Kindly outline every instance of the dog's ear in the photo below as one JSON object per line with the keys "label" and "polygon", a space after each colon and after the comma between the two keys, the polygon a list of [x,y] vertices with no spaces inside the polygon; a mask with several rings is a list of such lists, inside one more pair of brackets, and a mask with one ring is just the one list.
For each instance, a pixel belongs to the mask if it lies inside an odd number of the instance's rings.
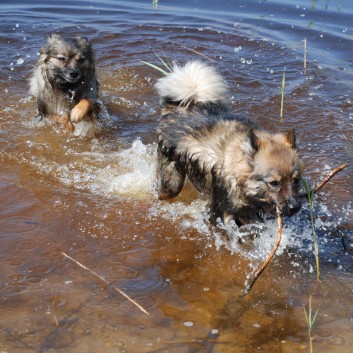
{"label": "dog's ear", "polygon": [[62,40],[62,38],[59,34],[53,33],[46,37],[46,42],[44,46],[40,49],[41,61],[45,61],[48,57],[47,56],[50,52],[54,45],[57,45],[58,42]]}
{"label": "dog's ear", "polygon": [[284,134],[285,141],[294,149],[297,149],[296,142],[296,137],[294,128],[290,128],[292,129],[287,130]]}
{"label": "dog's ear", "polygon": [[83,51],[91,50],[90,49],[91,46],[90,43],[86,37],[79,36],[75,36],[74,39],[78,47]]}
{"label": "dog's ear", "polygon": [[260,145],[260,141],[259,139],[254,132],[253,129],[250,128],[247,133],[247,135],[244,142],[243,149],[244,154],[249,157],[252,158],[254,155],[259,149]]}
{"label": "dog's ear", "polygon": [[46,40],[46,47],[51,47],[61,41],[62,41],[62,37],[59,34],[53,33],[49,35]]}

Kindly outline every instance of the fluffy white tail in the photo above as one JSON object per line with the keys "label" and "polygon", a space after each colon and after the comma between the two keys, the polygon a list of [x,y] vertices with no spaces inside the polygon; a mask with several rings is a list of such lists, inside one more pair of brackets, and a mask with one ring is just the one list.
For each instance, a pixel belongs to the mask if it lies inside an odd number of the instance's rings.
{"label": "fluffy white tail", "polygon": [[199,61],[186,62],[185,66],[174,65],[173,71],[157,81],[155,86],[159,94],[163,98],[167,98],[186,106],[191,103],[208,102],[216,102],[220,100],[224,100],[224,96],[226,89],[226,85],[221,77],[214,68],[206,65],[206,64]]}

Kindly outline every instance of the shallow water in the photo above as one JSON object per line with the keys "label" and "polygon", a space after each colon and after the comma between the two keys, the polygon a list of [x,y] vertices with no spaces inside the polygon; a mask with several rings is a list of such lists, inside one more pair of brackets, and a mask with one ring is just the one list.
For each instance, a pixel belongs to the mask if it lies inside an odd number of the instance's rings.
{"label": "shallow water", "polygon": [[[174,202],[158,202],[154,188],[155,177],[156,127],[158,120],[158,100],[153,85],[160,74],[140,61],[159,63],[155,53],[181,63],[195,58],[211,62],[229,82],[229,96],[235,109],[249,116],[271,131],[295,126],[307,180],[313,182],[341,163],[353,164],[353,56],[353,4],[349,1],[162,1],[126,2],[106,1],[16,2],[1,5],[0,51],[0,142],[1,148],[0,203],[1,271],[0,294],[0,351],[12,353],[29,352],[272,352],[308,352],[309,344],[303,306],[307,306],[311,295],[313,310],[320,309],[314,327],[314,351],[349,353],[353,344],[352,255],[353,247],[352,174],[351,167],[337,175],[316,198],[315,212],[321,264],[321,281],[317,282],[308,206],[292,219],[284,219],[283,239],[279,251],[247,297],[240,296],[252,272],[270,252],[277,233],[275,221],[270,220],[256,230],[257,236],[252,238],[247,230],[230,229],[230,240],[221,230],[210,228],[207,219],[207,205],[189,185]],[[55,31],[67,35],[86,35],[95,46],[103,104],[102,131],[95,137],[72,136],[47,121],[37,121],[35,100],[29,96],[27,82],[45,36]],[[118,286],[149,312],[148,317],[114,290]],[[286,80],[283,122],[279,120],[282,74],[286,71]],[[63,256],[63,251],[104,278],[111,286]],[[307,41],[307,68],[305,77],[303,67],[304,37]]]}

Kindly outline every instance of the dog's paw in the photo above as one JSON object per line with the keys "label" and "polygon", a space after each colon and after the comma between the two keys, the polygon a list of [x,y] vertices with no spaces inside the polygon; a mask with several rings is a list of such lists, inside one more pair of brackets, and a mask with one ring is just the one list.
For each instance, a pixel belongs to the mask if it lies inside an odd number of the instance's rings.
{"label": "dog's paw", "polygon": [[75,128],[71,121],[69,121],[65,126],[66,130],[70,132],[74,132]]}
{"label": "dog's paw", "polygon": [[93,106],[90,100],[85,98],[84,97],[72,110],[70,116],[70,121],[72,122],[76,122],[76,123],[81,121],[93,110]]}
{"label": "dog's paw", "polygon": [[40,113],[36,115],[33,119],[35,121],[42,121],[44,119],[44,115],[43,115]]}

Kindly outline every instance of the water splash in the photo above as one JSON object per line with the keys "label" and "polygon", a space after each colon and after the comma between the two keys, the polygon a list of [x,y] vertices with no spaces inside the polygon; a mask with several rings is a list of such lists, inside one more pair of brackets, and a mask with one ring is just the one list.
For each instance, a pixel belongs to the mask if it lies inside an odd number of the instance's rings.
{"label": "water splash", "polygon": [[131,148],[123,150],[118,154],[120,160],[119,164],[124,172],[118,176],[114,177],[109,186],[109,192],[116,193],[126,196],[145,197],[151,195],[153,191],[153,186],[156,174],[156,149],[154,145],[145,145],[139,140],[135,140],[132,144]]}
{"label": "water splash", "polygon": [[[249,267],[254,268],[267,257],[277,238],[277,225],[275,219],[268,219],[264,224],[251,224],[239,228],[233,221],[226,225],[219,223],[217,227],[212,226],[209,221],[209,212],[207,200],[199,199],[186,201],[177,198],[171,202],[158,200],[155,189],[157,161],[156,152],[156,144],[145,144],[139,139],[134,140],[130,147],[122,148],[115,152],[106,146],[106,142],[92,139],[90,147],[90,151],[80,152],[73,145],[65,151],[68,163],[43,156],[43,150],[48,149],[35,142],[31,141],[29,145],[33,153],[30,162],[37,170],[44,174],[56,177],[63,185],[80,189],[109,198],[146,199],[150,202],[149,216],[157,221],[162,218],[174,223],[180,231],[180,238],[194,236],[196,231],[202,239],[207,239],[207,246],[218,249],[225,248],[232,253],[238,253],[250,260]],[[286,253],[297,253],[310,255],[313,251],[308,210],[308,206],[304,204],[303,209],[295,216],[284,219],[283,235],[281,243],[276,256]],[[350,218],[353,210],[350,205],[337,216],[323,201],[319,201],[316,206],[315,213],[316,217],[315,226],[319,236],[321,256],[331,249],[334,239],[331,234]],[[293,254],[293,267],[300,261]],[[310,263],[306,270],[310,271]]]}

